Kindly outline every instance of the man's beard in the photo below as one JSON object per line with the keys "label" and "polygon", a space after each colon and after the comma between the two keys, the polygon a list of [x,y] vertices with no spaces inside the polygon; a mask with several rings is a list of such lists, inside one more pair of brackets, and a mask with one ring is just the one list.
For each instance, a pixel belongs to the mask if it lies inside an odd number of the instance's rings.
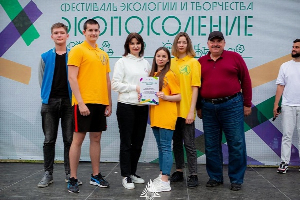
{"label": "man's beard", "polygon": [[300,57],[300,53],[296,53],[296,54],[291,53],[291,55],[293,58],[297,58]]}

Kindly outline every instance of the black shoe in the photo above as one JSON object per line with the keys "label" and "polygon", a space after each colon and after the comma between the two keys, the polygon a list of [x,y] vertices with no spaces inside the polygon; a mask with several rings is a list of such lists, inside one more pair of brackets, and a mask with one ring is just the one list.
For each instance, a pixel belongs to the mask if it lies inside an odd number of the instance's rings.
{"label": "black shoe", "polygon": [[241,184],[233,183],[232,182],[231,187],[230,189],[234,191],[237,191],[241,190],[242,185]]}
{"label": "black shoe", "polygon": [[69,192],[72,193],[79,193],[80,191],[78,185],[78,179],[75,179],[74,177],[70,177],[72,178],[69,178],[68,186],[67,187]]}
{"label": "black shoe", "polygon": [[98,175],[93,176],[93,174],[91,174],[91,177],[90,184],[93,185],[105,188],[108,188],[109,186],[109,182],[108,184],[107,180],[105,180],[101,174],[100,172]]}
{"label": "black shoe", "polygon": [[171,175],[170,180],[170,182],[182,182],[183,180],[183,172],[177,171],[176,171]]}
{"label": "black shoe", "polygon": [[221,181],[222,182],[218,182],[215,180],[210,179],[206,184],[206,187],[215,187],[220,185],[224,183]]}
{"label": "black shoe", "polygon": [[288,171],[288,164],[284,162],[281,162],[281,163],[278,168],[277,171],[277,173],[284,174]]}
{"label": "black shoe", "polygon": [[187,185],[188,187],[193,188],[197,187],[198,185],[198,179],[197,175],[190,175],[188,178]]}

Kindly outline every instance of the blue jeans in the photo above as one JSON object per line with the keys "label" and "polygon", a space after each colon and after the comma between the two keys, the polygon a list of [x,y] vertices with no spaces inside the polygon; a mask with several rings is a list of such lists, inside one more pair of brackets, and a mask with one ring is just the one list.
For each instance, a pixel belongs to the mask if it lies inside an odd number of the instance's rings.
{"label": "blue jeans", "polygon": [[202,108],[203,124],[205,139],[206,167],[210,179],[215,180],[219,182],[223,181],[223,159],[221,142],[222,140],[222,131],[224,132],[228,146],[229,156],[228,173],[231,183],[243,184],[243,181],[245,172],[247,165],[247,159],[245,138],[244,129],[244,119],[243,98],[241,94],[237,94],[239,95],[221,104],[213,104],[202,100]]}
{"label": "blue jeans", "polygon": [[172,145],[173,130],[166,129],[154,127],[152,129],[156,140],[159,153],[159,161],[160,171],[162,171],[162,175],[166,175],[170,176],[170,174],[173,162],[172,152],[172,148],[171,143]]}
{"label": "blue jeans", "polygon": [[44,170],[47,171],[53,172],[53,167],[55,155],[55,144],[56,142],[59,123],[59,119],[61,118],[61,123],[62,133],[64,145],[64,161],[65,173],[68,174],[70,173],[69,158],[69,150],[72,142],[73,136],[73,113],[71,105],[70,99],[60,98],[52,98],[48,100],[48,104],[42,104],[41,110],[42,122],[42,126],[45,138],[43,147],[44,159]]}

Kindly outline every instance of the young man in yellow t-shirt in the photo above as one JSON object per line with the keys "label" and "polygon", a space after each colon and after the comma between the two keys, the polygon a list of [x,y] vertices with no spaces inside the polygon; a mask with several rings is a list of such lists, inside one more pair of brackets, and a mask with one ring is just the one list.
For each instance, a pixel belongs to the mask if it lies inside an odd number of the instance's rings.
{"label": "young man in yellow t-shirt", "polygon": [[96,185],[100,187],[109,187],[109,183],[104,179],[99,171],[100,155],[100,142],[102,131],[106,131],[106,117],[111,116],[111,88],[109,74],[110,70],[109,63],[109,58],[107,53],[98,48],[96,42],[100,33],[98,21],[89,18],[84,24],[83,29],[83,33],[85,36],[85,41],[71,49],[68,62],[69,72],[69,80],[72,90],[72,101],[74,116],[74,121],[75,129],[73,137],[73,141],[70,150],[70,165],[71,173],[68,185],[68,191],[74,193],[79,193],[77,172],[80,156],[82,143],[85,137],[86,132],[90,132],[90,154],[92,165],[92,171],[90,183],[92,185]]}

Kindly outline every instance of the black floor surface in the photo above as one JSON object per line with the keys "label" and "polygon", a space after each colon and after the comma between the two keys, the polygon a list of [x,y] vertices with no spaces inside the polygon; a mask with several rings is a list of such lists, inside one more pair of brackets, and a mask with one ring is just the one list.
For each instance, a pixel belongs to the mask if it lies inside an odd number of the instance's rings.
{"label": "black floor surface", "polygon": [[[75,194],[67,192],[67,184],[64,180],[65,178],[63,164],[55,164],[54,175],[54,183],[45,188],[38,188],[37,185],[44,173],[43,168],[43,164],[39,163],[0,163],[0,200],[13,199],[28,199],[32,200],[47,199],[87,199],[92,200],[96,199],[101,200],[146,200],[146,197],[140,197],[147,184],[135,184],[136,188],[132,190],[125,189],[121,184],[121,180],[119,163],[101,163],[100,168],[101,172],[106,178],[110,184],[110,188],[101,188],[90,185],[89,182],[91,171],[91,163],[82,161],[79,165],[78,176],[84,184],[80,188],[80,194]],[[194,189],[190,189],[186,187],[186,182],[175,183],[171,183],[172,191],[160,193],[160,197],[154,197],[153,200],[196,200],[200,199],[223,200],[230,199],[261,200],[265,199],[280,200],[300,200],[300,173],[297,168],[292,168],[285,174],[276,174],[276,168],[254,168],[248,167],[246,173],[242,190],[238,191],[230,191],[230,186],[229,179],[227,175],[227,166],[224,166],[224,184],[214,188],[205,187],[208,177],[205,169],[205,165],[198,165],[198,176],[200,185]],[[158,173],[158,164],[139,163],[137,174],[144,178],[146,182],[157,177]]]}

